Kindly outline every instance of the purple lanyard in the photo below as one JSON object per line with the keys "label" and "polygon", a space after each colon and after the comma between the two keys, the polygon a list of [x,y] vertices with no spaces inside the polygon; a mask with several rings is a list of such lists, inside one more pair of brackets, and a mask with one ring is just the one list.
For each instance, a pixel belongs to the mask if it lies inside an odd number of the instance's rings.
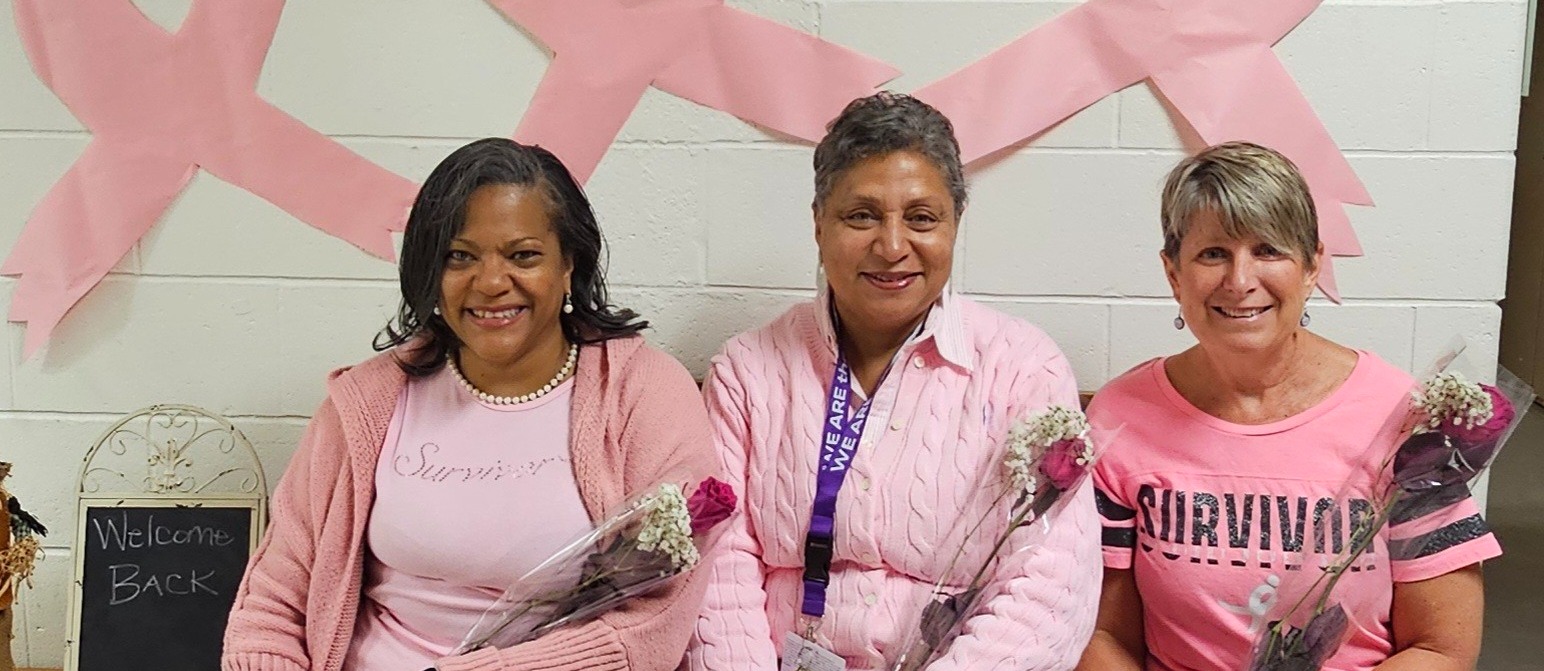
{"label": "purple lanyard", "polygon": [[848,411],[852,388],[851,369],[839,353],[829,395],[812,514],[805,545],[805,567],[803,577],[803,595],[801,613],[816,619],[823,617],[833,551],[834,516],[838,492],[843,485],[862,434],[869,407],[866,401],[849,420]]}

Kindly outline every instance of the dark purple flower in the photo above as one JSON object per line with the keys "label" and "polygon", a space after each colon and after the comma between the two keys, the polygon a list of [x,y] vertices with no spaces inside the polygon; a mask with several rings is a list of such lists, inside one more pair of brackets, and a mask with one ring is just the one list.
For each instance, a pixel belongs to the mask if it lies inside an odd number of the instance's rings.
{"label": "dark purple flower", "polygon": [[1281,627],[1279,623],[1272,623],[1265,640],[1260,644],[1247,671],[1319,671],[1323,665],[1340,647],[1349,624],[1349,617],[1339,604],[1316,615],[1301,629],[1291,626]]}
{"label": "dark purple flower", "polygon": [[968,615],[980,593],[980,589],[970,589],[955,595],[947,595],[940,599],[930,601],[924,608],[921,620],[921,630],[922,638],[931,651],[936,651],[947,643],[956,625]]}
{"label": "dark purple flower", "polygon": [[1031,507],[1031,515],[1026,518],[1022,526],[1031,524],[1035,520],[1041,519],[1067,491],[1053,485],[1042,487],[1036,492],[1030,503]]}
{"label": "dark purple flower", "polygon": [[694,536],[701,534],[729,517],[737,507],[737,497],[731,486],[711,477],[702,482],[687,502],[688,512],[691,518],[691,529]]}
{"label": "dark purple flower", "polygon": [[1349,624],[1349,616],[1341,605],[1337,604],[1331,608],[1314,616],[1304,628],[1303,647],[1310,652],[1311,658],[1321,665],[1340,647]]}
{"label": "dark purple flower", "polygon": [[1394,478],[1401,488],[1407,491],[1420,491],[1441,485],[1444,477],[1451,477],[1455,474],[1446,472],[1454,454],[1451,442],[1446,435],[1440,432],[1432,431],[1412,435],[1401,444],[1395,456],[1394,469]]}
{"label": "dark purple flower", "polygon": [[593,553],[585,558],[577,586],[567,592],[556,595],[552,612],[537,629],[556,623],[593,604],[624,600],[637,591],[639,587],[657,580],[660,576],[675,573],[668,554],[639,550],[634,539],[618,536],[607,548]]}
{"label": "dark purple flower", "polygon": [[[1438,430],[1412,435],[1402,444],[1395,456],[1394,480],[1405,491],[1414,492],[1461,483],[1466,483],[1478,476],[1480,470],[1489,464],[1501,446],[1500,438],[1505,428],[1480,430],[1501,419],[1502,413],[1498,411],[1492,421],[1468,430],[1462,438],[1452,435],[1459,427],[1450,425]],[[1505,424],[1510,424],[1513,413],[1509,404],[1505,404]],[[1483,442],[1472,442],[1471,437],[1482,438]]]}

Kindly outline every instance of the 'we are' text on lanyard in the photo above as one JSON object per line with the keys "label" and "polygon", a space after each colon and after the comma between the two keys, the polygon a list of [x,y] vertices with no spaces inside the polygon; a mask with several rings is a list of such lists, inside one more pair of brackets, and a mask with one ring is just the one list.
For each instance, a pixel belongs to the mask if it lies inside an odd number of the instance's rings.
{"label": "'we are' text on lanyard", "polygon": [[828,399],[811,521],[805,544],[805,564],[801,613],[817,621],[824,615],[830,567],[833,555],[834,519],[838,494],[843,485],[862,434],[871,403],[865,402],[849,417],[849,406],[852,393],[852,372],[844,357],[839,354]]}
{"label": "'we are' text on lanyard", "polygon": [[793,669],[810,670],[839,670],[845,666],[841,657],[813,642],[815,627],[824,615],[833,556],[834,518],[838,493],[843,485],[861,439],[870,404],[866,401],[849,417],[849,407],[852,394],[852,372],[844,357],[839,354],[829,394],[820,453],[812,515],[805,545],[801,612],[811,622],[804,638],[791,631],[786,635],[782,668],[786,671]]}

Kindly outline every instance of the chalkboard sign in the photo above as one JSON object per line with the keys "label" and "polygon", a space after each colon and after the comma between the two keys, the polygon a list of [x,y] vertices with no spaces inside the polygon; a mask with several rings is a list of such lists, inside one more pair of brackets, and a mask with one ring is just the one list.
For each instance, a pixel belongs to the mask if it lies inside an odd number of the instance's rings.
{"label": "chalkboard sign", "polygon": [[117,671],[127,669],[154,669],[158,671],[207,671],[219,668],[223,634],[235,595],[260,529],[260,506],[251,500],[205,501],[140,499],[115,501],[81,500],[77,545],[71,669],[82,671]]}

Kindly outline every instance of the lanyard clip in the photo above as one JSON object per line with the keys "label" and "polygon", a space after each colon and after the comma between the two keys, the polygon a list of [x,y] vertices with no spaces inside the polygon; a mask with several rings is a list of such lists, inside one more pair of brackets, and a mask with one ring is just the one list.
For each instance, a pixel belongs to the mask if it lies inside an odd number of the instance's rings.
{"label": "lanyard clip", "polygon": [[805,552],[805,563],[803,579],[829,585],[829,573],[833,557],[833,539],[829,537],[818,536],[811,534],[806,537]]}

